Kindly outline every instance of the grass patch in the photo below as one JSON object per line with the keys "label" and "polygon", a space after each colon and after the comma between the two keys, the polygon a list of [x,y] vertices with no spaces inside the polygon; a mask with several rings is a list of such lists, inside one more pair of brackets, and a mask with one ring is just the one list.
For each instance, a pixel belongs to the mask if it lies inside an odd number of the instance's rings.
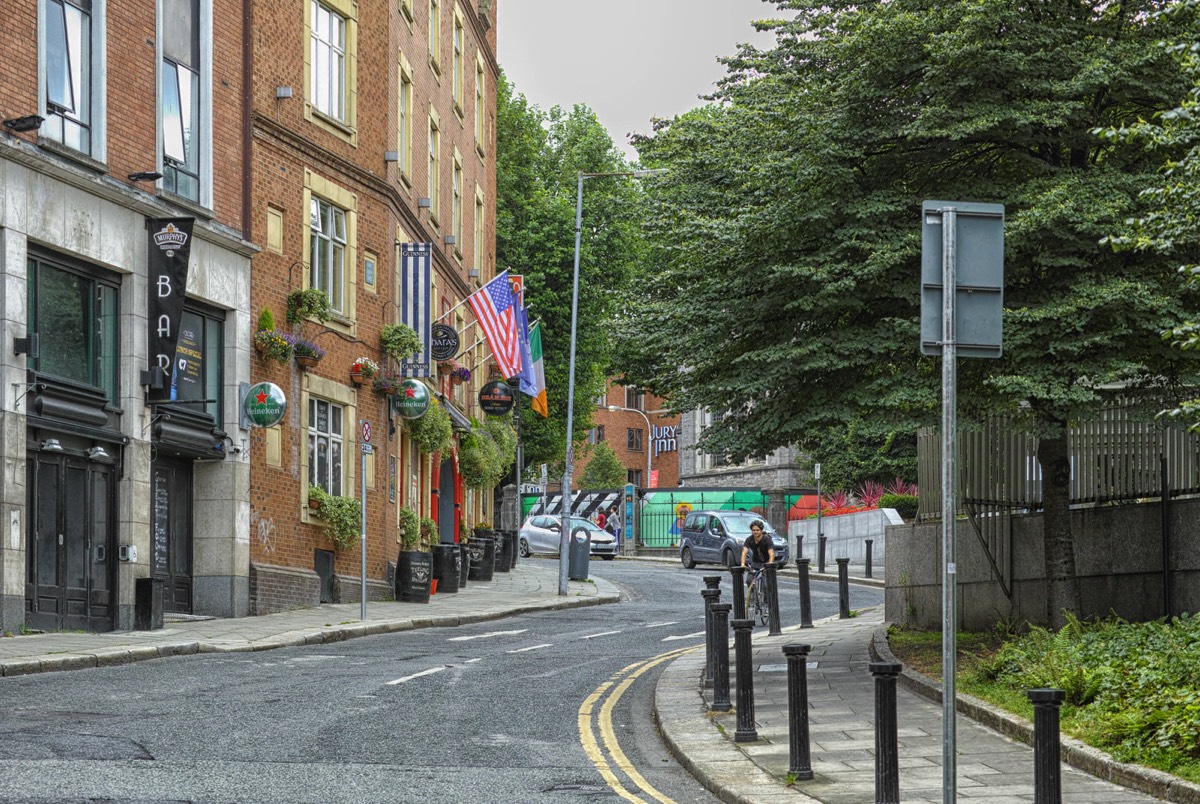
{"label": "grass patch", "polygon": [[[1090,623],[1072,619],[1059,632],[1035,627],[1021,635],[1000,632],[958,633],[957,689],[1030,720],[1033,711],[1025,690],[1046,687],[1064,690],[1066,697],[1061,712],[1062,731],[1111,754],[1116,760],[1146,765],[1200,784],[1200,618],[1186,615],[1168,622],[1130,623],[1115,618]],[[913,669],[941,681],[941,632],[924,632],[890,628],[888,641],[897,657]]]}

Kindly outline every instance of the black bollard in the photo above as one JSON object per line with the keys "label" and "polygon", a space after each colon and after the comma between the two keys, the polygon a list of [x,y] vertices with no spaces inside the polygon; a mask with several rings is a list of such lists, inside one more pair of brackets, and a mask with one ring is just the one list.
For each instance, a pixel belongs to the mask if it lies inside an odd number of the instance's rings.
{"label": "black bollard", "polygon": [[787,644],[783,648],[788,667],[789,737],[790,742],[789,763],[789,774],[798,780],[810,780],[815,777],[811,766],[807,682],[807,659],[812,646],[805,644]]}
{"label": "black bollard", "polygon": [[1034,741],[1035,757],[1034,804],[1062,804],[1061,785],[1059,710],[1065,696],[1064,690],[1040,688],[1028,690],[1027,695],[1034,707]]}
{"label": "black bollard", "polygon": [[865,539],[865,545],[866,549],[865,554],[865,578],[873,578],[873,539]]}
{"label": "black bollard", "polygon": [[732,593],[733,615],[733,619],[743,619],[747,616],[746,609],[745,567],[739,565],[729,568],[732,578]]}
{"label": "black bollard", "polygon": [[764,590],[767,596],[769,609],[768,614],[768,635],[781,635],[781,630],[779,608],[779,601],[777,581],[777,567],[772,564],[764,567]]}
{"label": "black bollard", "polygon": [[870,662],[869,669],[875,679],[875,714],[876,730],[875,739],[876,771],[875,776],[876,804],[899,804],[898,733],[896,682],[902,665],[892,662]]}
{"label": "black bollard", "polygon": [[810,559],[805,558],[798,561],[801,620],[800,627],[805,628],[813,628],[811,594],[809,572]]}
{"label": "black bollard", "polygon": [[837,558],[838,570],[839,606],[839,619],[846,619],[850,618],[849,597],[848,570],[849,558]]}
{"label": "black bollard", "polygon": [[706,658],[704,671],[701,682],[704,688],[711,688],[712,684],[715,661],[715,637],[713,631],[713,622],[711,606],[718,601],[720,593],[719,589],[705,588],[701,592],[704,604],[706,643]]}
{"label": "black bollard", "polygon": [[735,742],[746,742],[758,740],[754,717],[754,703],[752,661],[751,634],[754,624],[752,619],[733,619],[732,624],[735,636],[735,653],[737,684],[736,725]]}
{"label": "black bollard", "polygon": [[728,636],[729,628],[729,615],[733,605],[729,603],[713,603],[712,607],[715,663],[713,681],[713,696],[709,711],[719,711],[726,712],[733,707],[730,699],[729,646]]}
{"label": "black bollard", "polygon": [[824,574],[826,570],[826,548],[827,538],[823,535],[819,535],[818,540],[818,571],[820,574]]}

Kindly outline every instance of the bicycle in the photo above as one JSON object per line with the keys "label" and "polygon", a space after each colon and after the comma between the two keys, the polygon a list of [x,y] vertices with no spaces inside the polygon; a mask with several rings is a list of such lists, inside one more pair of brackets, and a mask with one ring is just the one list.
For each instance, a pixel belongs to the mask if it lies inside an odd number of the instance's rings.
{"label": "bicycle", "polygon": [[747,591],[747,616],[751,619],[758,618],[763,626],[768,624],[770,613],[770,601],[761,581],[763,576],[763,567],[754,568]]}

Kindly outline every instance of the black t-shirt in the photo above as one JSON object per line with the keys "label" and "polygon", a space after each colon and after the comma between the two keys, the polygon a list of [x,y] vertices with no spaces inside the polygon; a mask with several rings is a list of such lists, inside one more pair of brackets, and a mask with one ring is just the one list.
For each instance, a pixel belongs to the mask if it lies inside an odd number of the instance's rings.
{"label": "black t-shirt", "polygon": [[749,558],[751,563],[758,564],[764,564],[770,561],[770,553],[773,549],[773,540],[768,534],[764,533],[760,540],[756,542],[753,535],[747,537],[744,543],[744,547],[749,550]]}

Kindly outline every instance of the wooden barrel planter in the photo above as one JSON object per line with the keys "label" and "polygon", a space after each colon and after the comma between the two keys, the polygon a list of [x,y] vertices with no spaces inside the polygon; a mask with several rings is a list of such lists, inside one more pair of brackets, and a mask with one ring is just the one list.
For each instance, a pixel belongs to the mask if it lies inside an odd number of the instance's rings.
{"label": "wooden barrel planter", "polygon": [[476,535],[469,544],[470,556],[469,579],[476,581],[487,582],[492,580],[495,568],[495,540],[489,537],[483,537]]}
{"label": "wooden barrel planter", "polygon": [[503,531],[495,531],[496,546],[495,559],[495,572],[509,572],[512,567],[514,544],[512,539],[508,538],[508,533]]}
{"label": "wooden barrel planter", "polygon": [[449,543],[433,545],[433,576],[437,581],[437,589],[439,594],[455,593],[459,592],[460,560],[460,552],[456,544]]}
{"label": "wooden barrel planter", "polygon": [[470,549],[467,543],[459,543],[458,546],[460,554],[460,565],[459,588],[462,589],[466,587],[469,578],[470,564]]}
{"label": "wooden barrel planter", "polygon": [[398,601],[425,603],[429,603],[432,574],[432,554],[427,552],[411,551],[401,551],[398,556],[396,573],[395,596]]}

